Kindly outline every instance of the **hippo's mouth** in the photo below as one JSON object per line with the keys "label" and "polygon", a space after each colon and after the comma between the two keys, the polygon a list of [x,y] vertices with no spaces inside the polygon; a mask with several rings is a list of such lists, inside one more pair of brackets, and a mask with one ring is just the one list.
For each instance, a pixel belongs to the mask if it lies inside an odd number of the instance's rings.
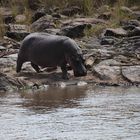
{"label": "hippo's mouth", "polygon": [[87,75],[87,71],[84,65],[84,62],[80,54],[78,57],[68,57],[68,55],[66,61],[67,59],[67,61],[70,65],[73,70],[75,78],[76,77],[78,77]]}
{"label": "hippo's mouth", "polygon": [[72,66],[74,73],[75,78],[76,77],[85,76],[87,75],[87,71],[84,65],[85,64],[80,63],[76,63],[78,64]]}
{"label": "hippo's mouth", "polygon": [[87,72],[82,73],[78,73],[74,72],[74,76],[77,77],[86,76],[87,74]]}

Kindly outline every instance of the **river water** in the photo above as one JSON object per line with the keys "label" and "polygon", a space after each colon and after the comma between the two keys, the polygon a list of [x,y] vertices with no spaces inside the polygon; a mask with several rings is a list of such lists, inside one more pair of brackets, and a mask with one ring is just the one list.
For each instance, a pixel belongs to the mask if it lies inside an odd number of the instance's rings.
{"label": "river water", "polygon": [[18,93],[0,93],[0,140],[140,140],[140,88],[136,87],[113,87],[91,86],[85,86],[81,87],[71,86],[72,87],[61,88],[57,88],[51,87],[44,91],[33,92],[33,91]]}

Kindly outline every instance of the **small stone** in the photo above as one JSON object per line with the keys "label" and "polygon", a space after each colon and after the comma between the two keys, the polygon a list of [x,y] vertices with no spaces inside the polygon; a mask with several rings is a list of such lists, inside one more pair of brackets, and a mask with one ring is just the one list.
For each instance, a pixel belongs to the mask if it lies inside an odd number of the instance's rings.
{"label": "small stone", "polygon": [[87,82],[83,81],[80,81],[76,84],[79,86],[83,86],[87,85]]}
{"label": "small stone", "polygon": [[96,60],[92,57],[88,57],[90,58],[86,59],[85,64],[87,69],[93,68],[92,67],[93,65],[95,61]]}
{"label": "small stone", "polygon": [[18,23],[22,23],[26,21],[26,16],[24,15],[17,15],[15,18],[16,22]]}
{"label": "small stone", "polygon": [[59,85],[61,88],[65,88],[66,87],[66,83],[62,82],[60,82]]}

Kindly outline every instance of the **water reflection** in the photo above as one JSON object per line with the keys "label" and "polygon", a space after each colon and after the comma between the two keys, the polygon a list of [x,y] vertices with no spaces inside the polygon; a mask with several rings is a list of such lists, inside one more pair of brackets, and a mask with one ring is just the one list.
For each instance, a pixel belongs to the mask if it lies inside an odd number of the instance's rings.
{"label": "water reflection", "polygon": [[103,139],[112,140],[139,140],[140,138],[140,88],[132,87],[133,88],[110,87],[93,86],[89,87],[79,87],[57,88],[49,88],[47,91],[14,93],[0,94],[0,128],[0,139],[5,140],[55,140],[59,139],[74,140],[105,140]]}
{"label": "water reflection", "polygon": [[72,87],[66,88],[62,88],[52,87],[47,89],[49,90],[45,91],[33,92],[23,92],[20,94],[21,98],[25,99],[25,100],[22,104],[22,106],[27,108],[31,110],[38,111],[36,110],[42,111],[39,109],[42,109],[44,111],[48,110],[52,110],[56,108],[70,108],[78,106],[78,101],[80,98],[84,98],[86,95],[86,87],[81,87],[72,86]]}

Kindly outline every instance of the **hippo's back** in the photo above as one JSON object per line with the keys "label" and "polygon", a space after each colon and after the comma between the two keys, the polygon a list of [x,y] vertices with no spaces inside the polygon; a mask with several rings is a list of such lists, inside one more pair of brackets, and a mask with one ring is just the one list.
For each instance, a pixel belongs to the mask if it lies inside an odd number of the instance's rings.
{"label": "hippo's back", "polygon": [[65,47],[64,49],[63,42],[68,39],[70,39],[69,38],[62,36],[51,35],[46,33],[33,33],[29,35],[23,40],[23,41],[21,45],[20,52],[19,51],[19,56],[24,58],[26,62],[27,61],[30,61],[34,63],[35,64],[45,67],[45,66],[56,65],[60,63],[64,58],[64,53]]}

